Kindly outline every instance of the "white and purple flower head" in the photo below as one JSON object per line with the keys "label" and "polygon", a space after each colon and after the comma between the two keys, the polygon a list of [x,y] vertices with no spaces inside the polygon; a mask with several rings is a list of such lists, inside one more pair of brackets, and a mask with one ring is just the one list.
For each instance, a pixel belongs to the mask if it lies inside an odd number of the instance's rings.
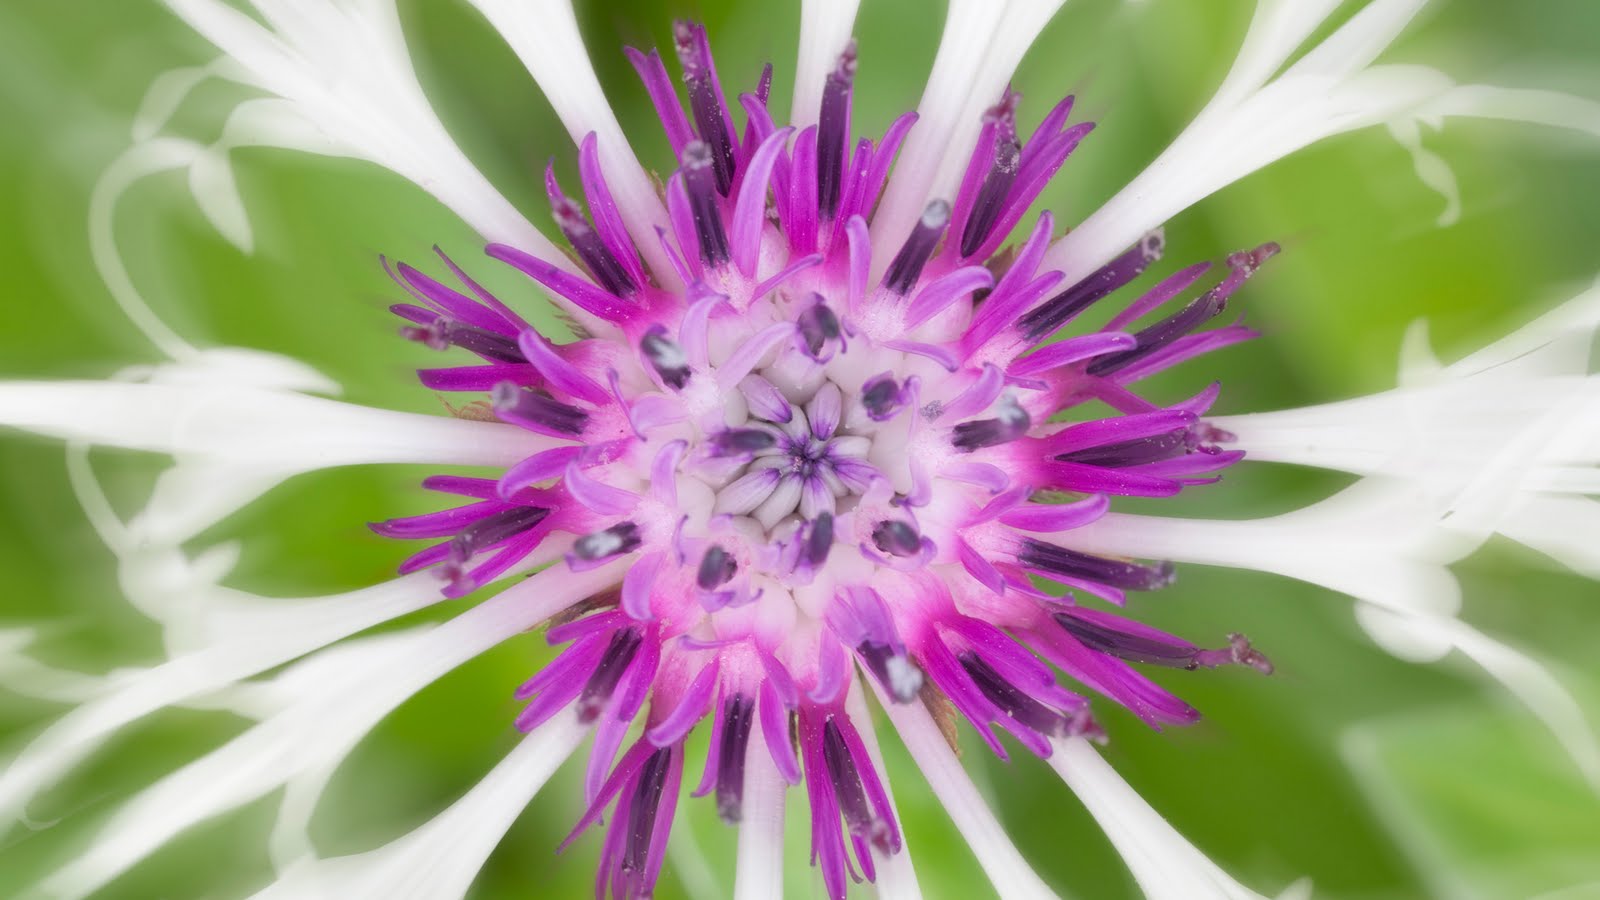
{"label": "white and purple flower head", "polygon": [[[595,729],[583,830],[615,806],[602,855],[601,893],[647,897],[660,871],[691,730],[707,722],[711,747],[697,794],[713,793],[724,820],[740,821],[748,744],[758,740],[784,781],[805,786],[811,802],[813,857],[832,897],[843,898],[847,877],[873,879],[873,855],[898,852],[901,830],[845,701],[858,666],[891,703],[921,703],[965,717],[1003,758],[996,727],[1045,758],[1055,737],[1099,736],[1088,698],[1061,685],[1047,662],[1156,726],[1193,722],[1197,712],[1138,672],[1138,666],[1271,665],[1239,635],[1212,651],[1086,603],[1168,586],[1174,567],[1075,550],[1072,532],[1106,514],[1111,496],[1165,497],[1212,481],[1243,454],[1204,419],[1219,386],[1164,406],[1137,391],[1142,378],[1253,335],[1239,323],[1210,327],[1276,244],[1232,255],[1219,277],[1203,262],[1142,289],[1132,286],[1163,249],[1159,231],[1076,283],[1042,262],[1056,229],[1047,211],[1011,252],[1000,248],[1092,125],[1071,123],[1072,98],[1058,102],[1026,141],[1016,133],[1017,95],[1008,89],[988,111],[957,194],[932,201],[887,261],[871,250],[871,216],[913,114],[898,118],[881,141],[852,138],[850,112],[857,57],[849,45],[827,77],[816,126],[776,127],[765,107],[772,69],[730,108],[702,27],[681,21],[673,29],[690,111],[686,116],[660,54],[629,51],[679,161],[664,190],[672,228],[658,235],[673,272],[650,273],[620,219],[591,134],[580,144],[583,208],[546,172],[551,210],[588,280],[508,244],[487,248],[561,300],[584,336],[556,346],[448,260],[454,286],[401,263],[392,273],[415,301],[393,307],[410,339],[477,355],[476,364],[421,371],[427,387],[488,395],[493,416],[528,430],[534,451],[497,480],[438,476],[424,486],[470,502],[373,526],[387,537],[437,540],[401,568],[435,567],[456,597],[495,581],[561,531],[576,536],[560,565],[575,573],[626,560],[621,582],[562,611],[547,638],[567,649],[517,693],[531,702],[516,724],[531,731],[568,706]],[[1120,306],[1105,325],[1059,340],[1091,306]],[[1110,415],[1083,412],[1090,400],[1109,406]],[[617,756],[641,716],[645,730]]]}
{"label": "white and purple flower head", "polygon": [[[1363,626],[1394,653],[1422,660],[1460,649],[1535,709],[1597,783],[1600,749],[1570,698],[1536,665],[1460,622],[1449,564],[1498,531],[1586,572],[1600,561],[1559,526],[1594,518],[1571,507],[1600,451],[1584,423],[1600,406],[1586,352],[1600,309],[1597,291],[1449,368],[1413,345],[1404,388],[1346,404],[1254,416],[1210,417],[1221,388],[1195,359],[1256,336],[1226,309],[1279,245],[1265,244],[1155,279],[1163,221],[1231,181],[1319,139],[1386,122],[1456,208],[1452,182],[1414,134],[1416,122],[1457,114],[1553,122],[1600,133],[1600,109],[1565,95],[1455,85],[1433,70],[1371,64],[1422,6],[1414,0],[1374,0],[1296,58],[1337,0],[1262,0],[1231,72],[1196,121],[1140,176],[1066,236],[1048,211],[1026,221],[1046,185],[1093,129],[1060,100],[1024,138],[1009,73],[1061,2],[953,0],[923,105],[873,138],[853,135],[854,3],[805,3],[792,127],[769,113],[771,66],[730,103],[701,26],[677,22],[672,34],[685,99],[658,52],[627,51],[675,154],[658,183],[636,161],[587,64],[569,5],[473,0],[531,71],[576,139],[579,185],[543,180],[564,250],[527,223],[457,151],[421,92],[387,0],[254,0],[261,22],[213,0],[167,1],[231,58],[153,89],[130,150],[98,187],[90,227],[98,266],[131,319],[173,362],[115,383],[0,383],[0,422],[72,439],[74,481],[139,607],[167,627],[172,660],[98,686],[0,773],[0,811],[12,813],[120,727],[157,709],[253,685],[234,707],[264,721],[129,801],[90,848],[41,885],[50,896],[94,893],[187,827],[287,785],[273,845],[277,896],[459,896],[520,809],[590,733],[585,808],[568,841],[605,822],[596,895],[648,898],[661,874],[694,731],[709,732],[697,787],[740,832],[736,896],[748,900],[781,894],[784,798],[794,784],[809,798],[811,859],[830,898],[871,880],[885,897],[920,897],[864,695],[872,691],[1001,896],[1053,896],[1006,838],[952,751],[961,718],[1002,758],[1011,742],[1047,760],[1096,817],[1152,898],[1255,897],[1180,838],[1096,754],[1095,703],[1119,703],[1153,728],[1193,723],[1199,712],[1143,674],[1148,667],[1273,669],[1244,636],[1221,629],[1198,644],[1112,610],[1174,581],[1174,561],[1257,568],[1354,595]],[[310,397],[326,380],[273,356],[192,348],[145,308],[117,256],[110,213],[127,186],[149,174],[187,167],[204,212],[237,245],[251,243],[224,157],[255,142],[372,159],[428,189],[489,241],[488,255],[532,278],[565,314],[577,339],[558,343],[453,261],[383,264],[410,299],[392,307],[405,337],[455,358],[418,373],[427,389],[466,397],[451,419],[382,412]],[[517,689],[526,740],[451,809],[395,843],[352,858],[321,859],[304,833],[325,781],[363,734],[422,686],[500,642],[541,625],[560,654]],[[268,604],[220,586],[227,552],[191,554],[183,544],[286,476],[361,461],[491,466],[498,477],[437,474],[422,483],[451,504],[371,526],[387,538],[428,541],[393,582],[343,595]],[[1110,512],[1118,497],[1162,498],[1211,485],[1246,455],[1370,476],[1305,511],[1226,523]],[[100,494],[83,441],[167,452],[177,459],[138,518],[120,522]],[[186,90],[216,74],[272,93],[242,105],[216,146],[156,136]],[[345,639],[444,598],[462,597],[539,570],[439,626]],[[1176,368],[1192,387],[1174,398],[1146,389],[1146,378]]]}

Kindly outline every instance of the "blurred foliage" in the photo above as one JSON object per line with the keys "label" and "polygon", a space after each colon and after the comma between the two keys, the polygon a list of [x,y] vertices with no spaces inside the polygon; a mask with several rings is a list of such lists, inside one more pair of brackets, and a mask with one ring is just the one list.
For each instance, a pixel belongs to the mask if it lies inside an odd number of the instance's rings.
{"label": "blurred foliage", "polygon": [[[1189,731],[1156,733],[1102,703],[1113,763],[1178,828],[1244,882],[1271,892],[1310,872],[1322,897],[1526,896],[1584,882],[1600,897],[1600,808],[1545,732],[1461,660],[1417,668],[1387,657],[1355,628],[1346,599],[1272,576],[1191,568],[1173,589],[1131,602],[1137,616],[1206,644],[1243,629],[1279,664],[1271,680],[1240,671],[1157,673],[1209,716]],[[1426,315],[1446,359],[1531,318],[1594,278],[1600,225],[1600,156],[1561,135],[1455,123],[1426,140],[1454,166],[1467,201],[1460,225],[1434,228],[1441,202],[1414,179],[1408,157],[1379,130],[1336,139],[1230,188],[1169,224],[1168,268],[1276,238],[1289,250],[1243,292],[1241,305],[1265,337],[1160,382],[1156,392],[1173,399],[1214,377],[1227,386],[1218,409],[1232,413],[1324,401],[1391,386],[1401,330]],[[422,193],[372,165],[245,150],[234,157],[259,249],[245,257],[209,229],[176,174],[143,184],[125,202],[118,235],[135,280],[176,330],[194,340],[261,348],[304,359],[342,382],[351,401],[437,412],[407,370],[431,362],[425,350],[396,339],[377,253],[421,259],[436,242],[464,261],[475,258],[475,237]],[[92,181],[127,144],[131,112],[156,74],[212,55],[153,0],[93,4],[6,0],[0,21],[0,265],[8,298],[0,342],[0,376],[98,377],[157,357],[112,305],[89,263],[84,216]],[[1067,90],[1101,126],[1069,163],[1044,202],[1068,223],[1088,213],[1162,148],[1224,72],[1250,12],[1246,0],[1074,0],[1037,43],[1016,77],[1028,128]],[[462,792],[515,742],[511,689],[550,654],[537,635],[506,643],[428,689],[372,733],[335,780],[315,835],[326,852],[358,852],[414,826]],[[49,622],[44,654],[95,671],[148,662],[158,650],[154,631],[122,602],[106,555],[70,495],[59,446],[9,437],[0,444],[0,557],[7,623]],[[569,177],[576,166],[565,133],[511,52],[458,0],[400,0],[420,72],[444,119],[488,176],[537,222],[549,224],[537,178],[548,157]],[[357,468],[299,477],[205,538],[245,541],[233,585],[271,595],[324,594],[385,579],[404,551],[369,534],[362,523],[427,508],[413,469]],[[751,85],[765,60],[776,63],[775,106],[788,105],[798,0],[592,0],[580,5],[586,45],[641,158],[668,169],[666,145],[619,46],[665,43],[675,15],[708,22],[725,81]],[[173,710],[128,730],[31,812],[54,826],[11,834],[0,858],[0,895],[9,895],[70,854],[121,797],[244,727],[224,715]],[[1521,82],[1600,58],[1600,6],[1589,0],[1439,2],[1392,58],[1435,63],[1460,76]],[[1495,545],[1462,567],[1471,616],[1552,661],[1593,699],[1595,589],[1523,551]],[[1133,882],[1087,814],[1038,760],[1001,764],[971,746],[967,765],[1029,860],[1066,895],[1133,897]],[[188,834],[106,893],[121,898],[244,892],[268,878],[263,838],[275,796]],[[590,836],[559,857],[553,850],[580,810],[575,766],[567,766],[510,833],[476,885],[481,898],[587,895],[599,839]],[[920,0],[865,0],[857,28],[861,55],[856,128],[873,135],[916,102],[940,33],[938,6]],[[986,897],[989,886],[899,745],[880,728],[915,862],[929,898]],[[1163,504],[1164,511],[1230,517],[1272,514],[1325,495],[1343,482],[1329,475],[1242,465],[1219,487]],[[686,802],[675,843],[697,845],[713,897],[732,890],[733,837],[705,802]],[[0,747],[14,749],[60,708],[0,695]],[[96,462],[125,510],[136,502],[152,461],[104,454]],[[181,132],[209,139],[238,92],[207,87],[178,122]],[[819,892],[806,860],[805,815],[798,792],[791,803],[790,895]],[[471,266],[493,288],[531,307],[535,292],[497,265]],[[659,895],[686,896],[669,871]],[[1573,86],[1600,97],[1593,71]]]}

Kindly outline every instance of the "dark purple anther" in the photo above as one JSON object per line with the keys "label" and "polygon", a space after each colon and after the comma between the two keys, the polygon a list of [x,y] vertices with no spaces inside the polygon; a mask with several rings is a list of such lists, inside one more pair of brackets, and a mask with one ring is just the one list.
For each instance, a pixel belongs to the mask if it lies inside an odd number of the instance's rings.
{"label": "dark purple anther", "polygon": [[681,172],[698,241],[701,259],[712,268],[726,264],[730,258],[729,242],[717,203],[712,153],[706,142],[694,141],[683,150]]}
{"label": "dark purple anther", "polygon": [[580,537],[573,543],[573,555],[580,559],[590,561],[609,558],[630,552],[640,546],[641,540],[637,526],[630,522],[621,522],[606,529]]}
{"label": "dark purple anther", "polygon": [[1116,627],[1113,620],[1090,618],[1087,614],[1059,613],[1054,616],[1055,621],[1075,639],[1089,649],[1128,661],[1191,670],[1232,664],[1247,665],[1264,674],[1272,674],[1273,666],[1264,654],[1253,648],[1247,638],[1237,632],[1228,636],[1229,646],[1218,649],[1201,649],[1179,639],[1151,631],[1126,630]]}
{"label": "dark purple anther", "polygon": [[823,758],[842,815],[850,834],[869,840],[880,852],[889,853],[897,840],[890,825],[876,814],[866,792],[853,755],[833,718],[831,716],[823,726]]}
{"label": "dark purple anther", "polygon": [[632,628],[623,628],[615,632],[603,653],[597,666],[585,684],[575,706],[578,719],[583,723],[593,722],[605,708],[622,677],[632,663],[642,643],[643,637],[639,630]]}
{"label": "dark purple anther", "polygon": [[[651,848],[654,841],[655,822],[659,813],[671,764],[674,747],[658,749],[644,763],[627,812],[628,818],[620,867],[620,880],[622,884],[644,886],[650,878],[648,867]],[[648,897],[648,890],[641,890],[631,896]]]}
{"label": "dark purple anther", "polygon": [[1100,357],[1085,368],[1088,374],[1096,376],[1110,375],[1142,359],[1182,338],[1223,311],[1231,294],[1269,258],[1281,249],[1274,243],[1268,243],[1251,251],[1234,253],[1227,258],[1230,274],[1221,282],[1174,314],[1135,333],[1135,345],[1132,349]]}
{"label": "dark purple anther", "polygon": [[452,561],[458,564],[463,563],[479,550],[492,546],[534,527],[549,515],[550,509],[535,507],[516,507],[484,517],[458,532],[451,541],[449,551]]}
{"label": "dark purple anther", "polygon": [[1020,168],[1021,148],[1016,136],[1015,123],[1015,106],[1020,96],[1008,90],[1001,102],[986,113],[986,119],[995,126],[996,138],[993,163],[980,188],[964,227],[960,249],[961,257],[969,257],[978,251],[990,235],[1006,206],[1006,201]]}
{"label": "dark purple anther", "polygon": [[688,89],[691,110],[697,132],[706,148],[706,161],[712,172],[716,191],[726,197],[731,187],[735,164],[733,141],[727,125],[726,111],[719,95],[713,65],[702,26],[679,20],[674,25],[674,42]]}
{"label": "dark purple anther", "polygon": [[500,382],[492,389],[490,397],[493,408],[500,417],[509,421],[539,426],[541,430],[573,437],[581,435],[588,421],[588,415],[584,410],[556,400],[544,394],[526,390],[511,382]]}
{"label": "dark purple anther", "polygon": [[961,423],[953,428],[952,443],[960,452],[972,452],[978,449],[1010,442],[1024,436],[1031,426],[1031,417],[1012,397],[1002,397],[996,409],[997,417]]}
{"label": "dark purple anther", "polygon": [[638,285],[605,245],[575,202],[557,194],[552,196],[552,210],[556,223],[580,259],[601,288],[619,297],[628,297],[637,291]]}
{"label": "dark purple anther", "polygon": [[855,651],[868,669],[896,702],[907,703],[917,698],[923,682],[923,674],[910,660],[903,650],[868,641],[856,646]]}
{"label": "dark purple anther", "polygon": [[682,389],[688,382],[691,374],[687,357],[681,346],[669,337],[664,326],[654,325],[640,339],[640,347],[646,359],[665,384],[677,389]]}
{"label": "dark purple anther", "polygon": [[874,545],[881,551],[900,557],[913,557],[921,550],[921,538],[917,531],[909,524],[900,520],[888,519],[877,524],[871,534]]}
{"label": "dark purple anther", "polygon": [[714,435],[707,442],[708,452],[714,457],[731,457],[748,455],[774,447],[776,443],[776,437],[769,431],[753,428],[737,428],[725,430]]}
{"label": "dark purple anther", "polygon": [[703,590],[713,590],[728,582],[734,575],[737,569],[737,564],[733,557],[719,545],[712,545],[703,556],[697,572],[697,584]]}
{"label": "dark purple anther", "polygon": [[1093,304],[1131,281],[1145,270],[1151,262],[1159,259],[1164,249],[1164,235],[1159,229],[1146,235],[1133,247],[1103,267],[1021,317],[1017,323],[1020,331],[1030,340],[1040,340]]}
{"label": "dark purple anther", "polygon": [[815,360],[822,361],[832,355],[824,353],[830,342],[839,340],[841,333],[841,324],[836,315],[820,300],[820,295],[817,302],[798,316],[796,322],[798,335],[807,354]]}
{"label": "dark purple anther", "polygon": [[737,694],[724,702],[722,728],[720,744],[716,751],[719,755],[716,786],[715,791],[719,816],[728,824],[738,823],[742,817],[742,797],[747,746],[754,719],[754,700]]}
{"label": "dark purple anther", "polygon": [[908,400],[901,387],[890,372],[885,372],[866,380],[861,389],[861,402],[869,418],[879,422],[886,421],[905,408]]}
{"label": "dark purple anther", "polygon": [[1029,538],[1022,541],[1019,562],[1026,568],[1048,574],[1095,582],[1113,587],[1132,590],[1153,590],[1165,587],[1174,580],[1175,570],[1170,562],[1144,565],[1128,561],[1109,559],[1071,550]]}
{"label": "dark purple anther", "polygon": [[823,92],[818,126],[817,149],[817,177],[819,210],[823,221],[831,221],[838,208],[845,165],[845,155],[848,144],[852,88],[857,62],[855,41],[851,39],[842,52],[834,69],[827,77]]}
{"label": "dark purple anther", "polygon": [[1165,433],[1073,451],[1055,456],[1057,460],[1105,467],[1122,468],[1162,461],[1184,455],[1199,446],[1199,440],[1194,430],[1189,428],[1181,428]]}
{"label": "dark purple anther", "polygon": [[960,655],[960,664],[987,699],[1008,716],[1029,729],[1043,735],[1063,735],[1069,732],[1070,721],[1067,716],[1036,699],[1007,680],[978,654],[970,652]]}
{"label": "dark purple anther", "polygon": [[814,567],[820,567],[826,560],[830,553],[834,535],[834,518],[832,513],[824,511],[811,522],[805,539],[804,554],[805,561]]}
{"label": "dark purple anther", "polygon": [[895,294],[906,295],[916,283],[924,267],[936,248],[949,221],[951,211],[949,204],[942,200],[936,200],[928,204],[914,229],[888,267],[883,283],[884,287]]}
{"label": "dark purple anther", "polygon": [[435,350],[445,350],[452,346],[459,347],[491,360],[515,363],[527,363],[526,358],[518,347],[514,338],[440,317],[431,324],[423,326],[412,325],[402,327],[399,332],[404,338],[421,343]]}

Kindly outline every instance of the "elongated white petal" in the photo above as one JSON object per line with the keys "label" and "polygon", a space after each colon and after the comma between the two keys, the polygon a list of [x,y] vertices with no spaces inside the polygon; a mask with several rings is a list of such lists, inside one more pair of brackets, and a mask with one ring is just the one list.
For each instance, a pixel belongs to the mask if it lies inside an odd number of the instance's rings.
{"label": "elongated white petal", "polygon": [[1151,900],[1261,900],[1262,896],[1235,881],[1170,826],[1144,799],[1116,773],[1087,741],[1077,738],[1054,740],[1054,751],[1047,761],[1084,804],[1128,866],[1144,895]]}
{"label": "elongated white petal", "polygon": [[[392,0],[358,3],[290,3],[279,0],[257,0],[254,4],[267,25],[216,0],[165,0],[170,9],[232,59],[242,80],[293,103],[293,112],[344,152],[386,167],[431,193],[486,239],[510,243],[560,264],[567,264],[552,244],[492,186],[451,139],[424,95],[412,65]],[[303,151],[306,129],[296,125],[277,137],[258,129],[260,141]]]}
{"label": "elongated white petal", "polygon": [[507,466],[550,444],[513,426],[376,409],[277,391],[105,382],[16,382],[0,382],[0,424],[59,438],[171,454],[189,454],[257,466],[264,470],[289,473],[350,464],[395,463]]}
{"label": "elongated white petal", "polygon": [[1006,4],[989,0],[951,0],[940,44],[917,113],[919,119],[906,138],[880,204],[872,221],[873,267],[881,271],[910,232],[929,199],[929,193],[971,89],[974,78],[983,67],[990,40],[1003,17]]}
{"label": "elongated white petal", "polygon": [[1069,542],[1075,549],[1108,555],[1164,559],[1269,572],[1317,584],[1400,614],[1454,615],[1460,604],[1459,587],[1444,565],[1465,556],[1481,542],[1481,536],[1455,534],[1438,527],[1442,505],[1417,486],[1397,480],[1369,479],[1313,506],[1282,515],[1252,520],[1177,519],[1112,513],[1071,533]]}
{"label": "elongated white petal", "polygon": [[607,182],[629,233],[659,279],[673,279],[674,272],[655,230],[669,227],[665,209],[656,189],[631,148],[601,88],[583,43],[570,0],[545,0],[536,4],[519,0],[471,0],[511,47],[540,87],[576,143],[581,143],[591,131],[597,138],[597,149]]}
{"label": "elongated white petal", "polygon": [[1455,115],[1544,124],[1600,135],[1600,104],[1550,91],[1517,91],[1485,86],[1458,87],[1441,72],[1422,66],[1372,65],[1415,17],[1427,0],[1373,0],[1279,75],[1273,75],[1333,9],[1329,0],[1261,0],[1238,61],[1211,101],[1161,155],[1108,202],[1050,249],[1044,264],[1065,271],[1069,281],[1088,275],[1149,231],[1196,202],[1247,175],[1324,138],[1385,123],[1412,153],[1421,178],[1447,198],[1446,221],[1454,214],[1454,182],[1442,160],[1423,148],[1416,124]]}
{"label": "elongated white petal", "polygon": [[739,827],[734,900],[763,900],[783,896],[784,848],[784,819],[787,784],[779,773],[764,742],[751,740],[746,752],[742,815]]}
{"label": "elongated white petal", "polygon": [[[1559,503],[1560,494],[1600,493],[1600,378],[1589,374],[1593,335],[1600,324],[1600,289],[1591,289],[1505,338],[1447,367],[1428,348],[1425,328],[1413,327],[1406,337],[1399,388],[1362,398],[1300,409],[1216,419],[1216,425],[1233,433],[1250,460],[1298,463],[1366,475],[1381,475],[1423,486],[1445,502],[1437,526],[1461,533],[1491,534],[1515,529],[1531,547],[1584,568],[1583,554],[1573,555],[1569,534],[1581,534],[1590,517],[1587,502]],[[1544,515],[1534,519],[1525,510],[1534,503]]]}
{"label": "elongated white petal", "polygon": [[367,853],[337,858],[304,860],[255,897],[306,900],[366,897],[412,900],[445,900],[462,897],[496,845],[557,768],[576,750],[587,730],[569,710],[529,735],[464,796],[431,820],[402,837]]}
{"label": "elongated white petal", "polygon": [[375,625],[427,606],[439,598],[439,582],[425,573],[370,588],[321,599],[242,602],[238,593],[215,587],[207,599],[222,601],[232,608],[224,633],[215,635],[205,646],[149,669],[132,673],[99,691],[97,696],[65,714],[9,761],[0,778],[0,821],[13,821],[31,798],[99,748],[115,731],[157,710],[219,689],[277,666]]}
{"label": "elongated white petal", "polygon": [[920,702],[898,703],[886,697],[879,686],[872,682],[879,700],[922,774],[947,812],[993,885],[997,897],[1048,900],[1057,896],[1032,869],[1009,838],[970,779],[926,708]]}
{"label": "elongated white petal", "polygon": [[[922,894],[912,861],[910,848],[903,840],[901,850],[893,855],[885,856],[874,851],[874,858],[877,868],[876,889],[879,900],[920,900]],[[845,710],[858,731],[864,746],[874,766],[880,774],[884,792],[897,820],[901,819],[872,723],[872,715],[867,706],[859,679],[852,676],[845,701]]]}
{"label": "elongated white petal", "polygon": [[317,691],[303,694],[301,701],[136,795],[101,828],[85,851],[43,882],[42,889],[51,896],[78,898],[96,891],[185,829],[261,796],[283,784],[308,776],[319,788],[326,776],[372,726],[420,689],[480,653],[617,581],[623,564],[617,562],[580,574],[554,568],[531,578],[442,625],[373,641],[374,651],[339,673],[324,672]]}
{"label": "elongated white petal", "polygon": [[[24,627],[0,629],[0,687],[17,694],[63,703],[79,703],[87,701],[104,690],[106,680],[84,673],[63,669],[43,663],[28,654],[25,650],[39,638],[37,629]],[[0,775],[1,782],[10,774],[9,769]]]}
{"label": "elongated white petal", "polygon": [[1582,707],[1546,667],[1531,657],[1457,620],[1426,624],[1444,631],[1450,643],[1489,673],[1548,727],[1589,782],[1600,790],[1600,742]]}
{"label": "elongated white petal", "polygon": [[850,39],[860,0],[802,0],[798,50],[795,72],[795,91],[788,122],[798,130],[817,123],[820,111],[822,92],[826,78]]}
{"label": "elongated white petal", "polygon": [[928,197],[953,200],[981,129],[985,111],[997,104],[1026,52],[1066,0],[1009,0],[990,40],[988,48],[974,77],[930,186]]}

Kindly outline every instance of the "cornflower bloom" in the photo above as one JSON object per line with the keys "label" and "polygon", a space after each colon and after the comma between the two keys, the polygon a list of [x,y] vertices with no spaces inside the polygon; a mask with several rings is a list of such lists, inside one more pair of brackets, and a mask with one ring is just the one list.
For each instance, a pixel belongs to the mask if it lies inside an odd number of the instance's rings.
{"label": "cornflower bloom", "polygon": [[[802,795],[810,811],[810,862],[834,900],[862,881],[895,898],[920,895],[867,703],[874,696],[1002,897],[1050,896],[963,774],[949,735],[964,722],[1002,759],[1017,748],[1046,759],[1095,816],[1150,897],[1256,897],[1181,839],[1098,756],[1097,704],[1120,704],[1154,728],[1194,723],[1200,713],[1145,674],[1150,668],[1274,670],[1267,655],[1231,626],[1191,638],[1157,630],[1124,611],[1130,593],[1168,589],[1182,561],[1273,571],[1351,594],[1375,639],[1411,659],[1464,651],[1541,714],[1589,776],[1600,779],[1600,754],[1578,710],[1541,668],[1460,622],[1448,564],[1499,532],[1592,573],[1598,557],[1569,534],[1599,520],[1592,502],[1600,391],[1584,354],[1600,308],[1592,292],[1484,352],[1447,367],[1418,354],[1402,389],[1333,407],[1229,417],[1209,414],[1223,387],[1204,374],[1207,355],[1258,336],[1228,311],[1281,247],[1268,240],[1157,277],[1165,220],[1234,180],[1322,138],[1372,124],[1389,124],[1455,208],[1453,184],[1415,137],[1416,123],[1454,115],[1543,121],[1600,132],[1595,106],[1563,95],[1457,85],[1428,68],[1373,65],[1423,4],[1375,0],[1313,42],[1337,1],[1262,0],[1231,72],[1197,118],[1141,176],[1070,231],[1034,202],[1093,130],[1067,99],[1050,98],[1040,124],[1023,134],[1010,74],[1061,2],[953,0],[922,103],[877,134],[858,135],[851,116],[858,71],[851,2],[806,2],[790,120],[773,118],[770,65],[741,93],[724,86],[704,27],[676,21],[667,52],[627,50],[673,152],[651,180],[603,98],[567,4],[472,0],[540,84],[576,142],[577,184],[543,176],[559,244],[524,221],[457,149],[420,90],[391,2],[252,0],[255,17],[213,0],[167,0],[174,12],[227,54],[225,63],[165,79],[140,116],[137,145],[108,172],[90,216],[97,256],[115,295],[171,362],[117,382],[0,383],[0,423],[68,439],[89,506],[99,507],[85,446],[103,443],[175,456],[138,520],[98,519],[136,603],[170,630],[171,660],[105,684],[26,747],[0,777],[0,810],[9,816],[128,722],[235,686],[234,709],[263,711],[262,723],[127,801],[84,852],[38,886],[49,897],[95,893],[188,827],[286,785],[274,846],[281,876],[262,896],[460,896],[517,813],[587,738],[583,809],[567,842],[598,846],[597,897],[650,897],[661,875],[680,794],[706,795],[739,834],[737,897],[781,896],[784,805]],[[257,352],[195,348],[143,308],[116,256],[110,214],[127,186],[155,172],[184,168],[210,221],[242,247],[251,233],[226,165],[229,150],[257,143],[376,161],[423,186],[482,235],[490,258],[523,274],[570,319],[570,335],[530,326],[527,299],[493,294],[453,257],[383,263],[395,286],[400,335],[445,360],[418,373],[424,388],[462,398],[450,418],[385,412],[310,396],[331,386],[307,368]],[[452,808],[397,842],[356,857],[318,859],[304,830],[328,777],[366,732],[420,688],[493,646],[538,627],[560,654],[516,689],[522,744]],[[323,467],[369,462],[438,464],[415,514],[370,526],[388,539],[423,542],[390,583],[331,597],[267,604],[217,587],[228,560],[188,555],[184,543],[287,477]],[[1112,513],[1118,501],[1209,489],[1244,458],[1315,465],[1369,477],[1324,503],[1270,520],[1219,522]],[[259,88],[211,147],[158,136],[189,88],[216,75]],[[403,614],[507,586],[436,627],[357,636]],[[1143,382],[1169,370],[1193,379],[1187,397],[1156,398]],[[703,763],[688,748],[697,729],[708,736]]]}

